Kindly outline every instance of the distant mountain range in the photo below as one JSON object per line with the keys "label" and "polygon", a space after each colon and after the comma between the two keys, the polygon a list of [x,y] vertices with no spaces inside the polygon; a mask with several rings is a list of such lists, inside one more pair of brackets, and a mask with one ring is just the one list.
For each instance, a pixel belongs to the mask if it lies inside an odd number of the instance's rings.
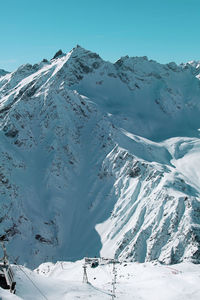
{"label": "distant mountain range", "polygon": [[156,260],[169,264],[187,260],[200,263],[200,122],[200,62],[190,62],[179,66],[174,63],[160,64],[145,57],[123,57],[113,64],[102,60],[99,55],[77,46],[66,54],[59,50],[51,61],[45,60],[35,65],[25,64],[10,74],[0,69],[0,239],[9,241],[6,247],[18,263],[27,263],[31,268],[45,261],[68,260],[76,260],[86,256],[101,256],[121,258],[140,262]]}

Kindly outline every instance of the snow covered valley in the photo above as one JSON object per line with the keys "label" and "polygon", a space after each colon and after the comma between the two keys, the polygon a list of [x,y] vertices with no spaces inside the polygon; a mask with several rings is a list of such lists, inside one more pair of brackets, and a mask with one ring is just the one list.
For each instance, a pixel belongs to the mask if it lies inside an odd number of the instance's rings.
{"label": "snow covered valley", "polygon": [[[200,296],[199,280],[200,276],[200,271],[199,266],[189,263],[183,263],[169,266],[152,263],[119,263],[115,264],[115,273],[113,273],[113,264],[101,264],[95,268],[87,267],[88,283],[83,283],[83,260],[74,263],[70,262],[45,263],[40,266],[36,270],[32,271],[22,266],[14,266],[17,284],[16,295],[11,294],[4,290],[0,289],[0,295],[1,299],[6,300],[22,299],[29,300],[40,300],[49,299],[53,300],[57,299],[62,300],[88,299],[99,300],[101,299],[142,300],[199,300]],[[116,297],[112,298],[113,292],[112,283],[116,273],[115,295]]]}

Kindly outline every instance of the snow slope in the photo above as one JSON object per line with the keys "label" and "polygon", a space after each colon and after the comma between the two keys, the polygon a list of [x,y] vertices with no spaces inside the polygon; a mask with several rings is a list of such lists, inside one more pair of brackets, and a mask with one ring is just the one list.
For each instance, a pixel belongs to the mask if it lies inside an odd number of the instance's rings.
{"label": "snow slope", "polygon": [[117,299],[130,300],[130,299],[153,300],[198,300],[200,296],[200,290],[198,286],[200,272],[198,266],[188,263],[182,263],[177,265],[167,266],[158,264],[146,263],[143,264],[122,262],[115,265],[115,272],[113,275],[113,264],[102,264],[93,270],[89,265],[87,268],[87,274],[89,283],[83,283],[83,261],[78,261],[74,263],[68,262],[57,262],[56,264],[48,263],[43,264],[33,271],[21,266],[15,267],[16,285],[16,295],[11,295],[10,293],[0,289],[0,296],[3,300],[20,299],[32,300],[53,299],[67,300],[78,299],[91,299],[95,300],[106,299],[112,299],[112,282],[114,278],[114,274],[116,274],[115,294]]}
{"label": "snow slope", "polygon": [[15,261],[33,267],[44,261],[70,260],[74,261],[85,256],[107,256],[141,262],[156,260],[172,264],[187,260],[200,263],[200,246],[199,215],[200,211],[199,190],[199,128],[200,93],[199,68],[198,64],[190,63],[178,66],[174,63],[162,65],[143,57],[123,57],[114,64],[104,61],[96,54],[77,46],[67,54],[58,55],[50,61],[43,60],[40,64],[22,66],[15,71],[0,78],[0,191],[1,195],[0,226],[1,239],[9,239],[8,249]]}

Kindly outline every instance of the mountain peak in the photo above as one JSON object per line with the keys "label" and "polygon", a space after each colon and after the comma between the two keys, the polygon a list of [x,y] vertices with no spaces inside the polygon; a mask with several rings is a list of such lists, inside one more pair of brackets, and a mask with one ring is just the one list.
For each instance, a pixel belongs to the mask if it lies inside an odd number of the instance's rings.
{"label": "mountain peak", "polygon": [[62,52],[61,48],[60,50],[58,50],[55,54],[52,59],[56,59],[56,58],[66,55]]}
{"label": "mountain peak", "polygon": [[5,69],[0,69],[0,76],[3,76],[9,73],[10,72],[3,70]]}
{"label": "mountain peak", "polygon": [[181,65],[186,66],[190,66],[196,69],[199,69],[200,67],[200,61],[197,61],[193,60],[191,61],[190,61],[184,64]]}
{"label": "mountain peak", "polygon": [[84,57],[93,58],[100,59],[102,60],[100,56],[96,53],[91,51],[84,48],[79,45],[75,45],[77,46],[75,47],[70,51],[71,55],[71,57]]}

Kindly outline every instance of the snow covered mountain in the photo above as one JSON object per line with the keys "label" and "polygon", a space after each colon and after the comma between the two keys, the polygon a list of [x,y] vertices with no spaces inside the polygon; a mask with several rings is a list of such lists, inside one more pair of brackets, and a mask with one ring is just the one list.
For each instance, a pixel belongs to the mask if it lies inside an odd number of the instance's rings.
{"label": "snow covered mountain", "polygon": [[65,55],[59,50],[51,61],[44,59],[41,63],[33,65],[23,65],[14,72],[0,76],[0,207],[0,231],[1,239],[8,239],[8,251],[18,263],[27,263],[31,268],[45,261],[68,260],[76,260],[86,256],[95,256],[117,257],[140,262],[156,260],[166,263],[175,263],[185,260],[200,263],[200,203],[199,199],[200,147],[199,131],[200,127],[200,70],[199,63],[192,62],[178,66],[174,63],[163,65],[143,57],[123,57],[113,64],[102,60],[98,55],[78,46]]}

